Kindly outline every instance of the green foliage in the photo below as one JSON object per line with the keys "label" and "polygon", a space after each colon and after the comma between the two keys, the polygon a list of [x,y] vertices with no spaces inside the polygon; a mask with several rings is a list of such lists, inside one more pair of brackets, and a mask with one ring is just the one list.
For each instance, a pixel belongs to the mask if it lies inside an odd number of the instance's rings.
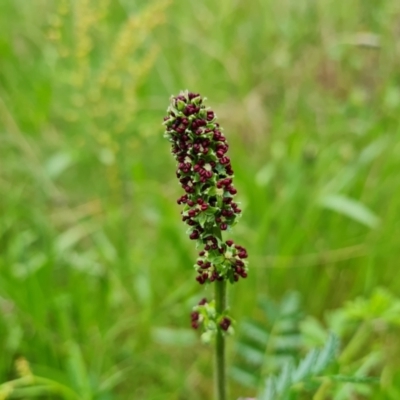
{"label": "green foliage", "polygon": [[283,367],[288,360],[293,361],[299,350],[301,345],[301,339],[299,333],[299,323],[303,317],[301,308],[300,295],[292,291],[284,297],[279,304],[269,299],[263,298],[260,302],[260,308],[265,319],[261,323],[255,320],[247,319],[240,325],[240,336],[236,346],[236,350],[237,358],[231,370],[231,376],[237,381],[246,386],[252,387],[257,386],[260,380],[264,376],[276,371]]}
{"label": "green foliage", "polygon": [[[283,400],[290,399],[290,389],[294,386],[311,386],[314,380],[318,380],[318,378],[324,378],[324,374],[327,368],[335,359],[339,344],[338,340],[334,335],[330,335],[325,345],[322,349],[313,349],[309,351],[305,357],[301,360],[296,368],[290,361],[284,364],[280,373],[278,376],[270,376],[267,380],[265,386],[262,391],[258,396],[258,400]],[[347,377],[342,377],[345,382]]]}
{"label": "green foliage", "polygon": [[[304,317],[300,307],[295,315],[300,315],[300,319],[296,321],[298,341],[300,345],[295,349],[289,345],[286,350],[290,356],[282,359],[282,348],[267,348],[268,340],[272,340],[276,328],[271,326],[268,318],[259,321],[243,322],[240,327],[241,335],[238,339],[236,364],[232,371],[232,377],[243,385],[251,388],[262,387],[258,396],[260,400],[270,399],[279,399],[290,400],[308,398],[319,400],[326,399],[343,400],[356,396],[363,398],[378,398],[380,392],[395,399],[398,392],[391,386],[397,378],[399,346],[398,338],[399,330],[397,312],[399,305],[399,298],[382,288],[377,288],[369,298],[358,298],[347,303],[342,307],[325,313],[325,325],[311,316]],[[289,294],[284,298],[279,307],[270,308],[272,315],[279,315],[282,324],[282,315],[290,318],[288,314],[282,313],[283,306],[293,294]],[[256,343],[264,343],[264,353],[249,345],[249,337]],[[281,360],[278,368],[275,359]],[[339,347],[339,339],[343,346]],[[299,308],[298,300],[295,304]],[[282,311],[276,314],[277,309]]]}
{"label": "green foliage", "polygon": [[[184,87],[209,97],[229,141],[243,214],[232,238],[247,247],[252,270],[245,284],[235,286],[230,293],[230,309],[238,322],[250,317],[255,339],[249,347],[256,350],[235,363],[250,376],[246,387],[238,384],[230,389],[232,399],[254,392],[262,372],[279,374],[285,358],[292,358],[295,366],[310,348],[321,348],[332,330],[342,342],[336,375],[363,377],[381,376],[379,385],[332,382],[326,390],[334,400],[364,399],[393,400],[400,399],[400,359],[397,311],[400,282],[397,278],[400,229],[399,143],[400,81],[398,34],[400,3],[394,0],[366,1],[193,1],[175,2],[111,0],[0,0],[0,384],[20,378],[14,367],[20,355],[28,361],[33,374],[95,400],[158,399],[212,399],[211,355],[189,328],[191,307],[205,294],[193,279],[193,250],[179,218],[179,207],[172,202],[180,193],[162,134],[166,100]],[[256,307],[258,297],[279,298],[292,289],[302,294],[304,315],[315,315],[296,321],[289,349],[271,339],[262,309]],[[44,398],[31,390],[19,398]],[[390,296],[376,294],[379,286]]]}

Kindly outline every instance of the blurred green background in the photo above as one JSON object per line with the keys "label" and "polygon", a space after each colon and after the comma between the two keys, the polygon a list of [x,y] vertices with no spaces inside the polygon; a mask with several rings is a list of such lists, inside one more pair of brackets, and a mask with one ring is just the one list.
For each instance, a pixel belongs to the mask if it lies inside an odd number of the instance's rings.
{"label": "blurred green background", "polygon": [[[30,368],[35,375],[48,379],[57,394],[45,395],[41,388],[23,387],[13,392],[14,398],[145,399],[210,399],[212,395],[212,350],[202,344],[188,325],[191,308],[200,297],[213,295],[195,282],[193,266],[196,251],[180,220],[176,199],[182,193],[174,173],[175,166],[161,124],[170,96],[185,88],[203,94],[216,112],[227,137],[244,217],[229,235],[249,249],[250,277],[231,288],[230,303],[236,321],[257,317],[259,296],[278,299],[292,289],[302,294],[304,313],[322,319],[327,310],[335,309],[360,296],[368,298],[379,285],[396,294],[400,286],[398,277],[400,238],[400,140],[399,129],[400,93],[400,2],[393,0],[344,1],[322,0],[211,1],[45,0],[0,0],[0,384],[0,399],[12,391],[7,384]],[[378,399],[400,399],[393,370],[385,380],[387,393]],[[237,383],[232,387],[232,399],[255,391]],[[229,360],[235,360],[235,339],[230,339]],[[400,344],[394,338],[388,351],[396,352]]]}

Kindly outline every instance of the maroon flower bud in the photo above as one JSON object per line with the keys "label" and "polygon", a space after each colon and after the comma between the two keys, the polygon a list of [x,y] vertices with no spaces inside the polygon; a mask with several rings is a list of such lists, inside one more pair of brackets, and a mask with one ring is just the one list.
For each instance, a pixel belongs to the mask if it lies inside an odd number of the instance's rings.
{"label": "maroon flower bud", "polygon": [[227,224],[226,223],[222,223],[220,226],[220,229],[224,231],[227,229]]}
{"label": "maroon flower bud", "polygon": [[231,322],[229,318],[228,317],[224,317],[221,321],[219,325],[220,325],[221,328],[225,331],[227,331],[231,324]]}
{"label": "maroon flower bud", "polygon": [[233,187],[229,187],[228,190],[230,194],[235,195],[237,192],[237,190]]}
{"label": "maroon flower bud", "polygon": [[236,260],[236,265],[242,267],[244,266],[244,262],[240,260]]}
{"label": "maroon flower bud", "polygon": [[189,92],[188,95],[189,100],[191,100],[199,96],[199,94],[194,94],[196,93]]}
{"label": "maroon flower bud", "polygon": [[207,299],[205,298],[204,298],[200,300],[198,304],[199,305],[205,305],[207,303]]}
{"label": "maroon flower bud", "polygon": [[192,320],[191,325],[193,329],[198,329],[199,327],[199,325],[197,321],[193,321]]}
{"label": "maroon flower bud", "polygon": [[190,239],[193,240],[194,240],[199,238],[199,232],[196,230],[194,230],[190,235]]}
{"label": "maroon flower bud", "polygon": [[193,311],[191,314],[191,320],[193,321],[197,321],[199,318],[199,313],[197,311]]}
{"label": "maroon flower bud", "polygon": [[227,240],[226,243],[230,248],[232,246],[234,242],[231,240]]}

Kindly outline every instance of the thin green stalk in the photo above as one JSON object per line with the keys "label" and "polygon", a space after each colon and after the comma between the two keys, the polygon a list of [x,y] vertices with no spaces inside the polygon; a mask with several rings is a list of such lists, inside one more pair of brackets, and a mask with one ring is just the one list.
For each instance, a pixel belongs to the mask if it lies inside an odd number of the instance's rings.
{"label": "thin green stalk", "polygon": [[[225,361],[225,337],[224,337],[221,329],[219,328],[216,336],[215,359],[215,382],[216,400],[226,400],[227,398],[226,364]],[[226,280],[220,281],[215,281],[215,295],[216,309],[217,315],[221,315],[225,310],[227,305],[226,286]]]}

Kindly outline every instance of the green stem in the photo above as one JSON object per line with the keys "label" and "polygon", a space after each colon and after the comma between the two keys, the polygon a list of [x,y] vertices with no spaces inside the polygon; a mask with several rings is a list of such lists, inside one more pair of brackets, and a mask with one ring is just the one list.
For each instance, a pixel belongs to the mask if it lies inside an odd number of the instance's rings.
{"label": "green stem", "polygon": [[[216,400],[226,400],[227,398],[226,366],[225,365],[225,338],[223,334],[221,329],[219,328],[217,332],[216,338],[215,357],[215,380]],[[226,284],[225,280],[221,281],[215,281],[215,299],[216,309],[217,315],[221,315],[225,311],[227,304],[226,288]]]}

